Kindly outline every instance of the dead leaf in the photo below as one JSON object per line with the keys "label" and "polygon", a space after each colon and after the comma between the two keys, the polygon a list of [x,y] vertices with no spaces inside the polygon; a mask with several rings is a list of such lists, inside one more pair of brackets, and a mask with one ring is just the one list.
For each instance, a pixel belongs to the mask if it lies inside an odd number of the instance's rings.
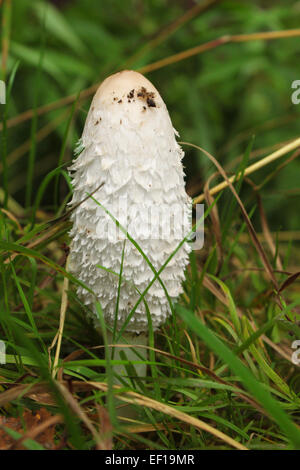
{"label": "dead leaf", "polygon": [[[3,450],[12,448],[25,449],[24,445],[21,442],[19,443],[5,431],[5,427],[13,430],[19,433],[23,436],[25,433],[28,434],[28,439],[31,432],[36,428],[53,417],[45,408],[41,408],[39,411],[33,412],[27,409],[23,411],[22,419],[21,417],[10,417],[0,416],[0,449]],[[55,424],[52,424],[35,437],[35,440],[47,449],[54,449],[55,447],[54,439],[55,433]]]}

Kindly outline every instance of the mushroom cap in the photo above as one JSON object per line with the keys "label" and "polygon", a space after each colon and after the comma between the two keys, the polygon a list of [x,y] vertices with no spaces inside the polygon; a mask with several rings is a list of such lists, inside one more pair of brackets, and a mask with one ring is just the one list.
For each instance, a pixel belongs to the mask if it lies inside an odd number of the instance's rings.
{"label": "mushroom cap", "polygon": [[122,123],[133,129],[142,129],[144,134],[148,133],[151,134],[154,129],[159,129],[161,119],[163,122],[162,130],[167,134],[173,135],[173,127],[166,106],[157,90],[148,79],[141,74],[134,71],[125,70],[110,76],[103,81],[93,98],[85,125],[82,138],[84,142],[86,135],[89,142],[92,137],[92,133],[95,134],[99,130],[93,125],[101,120],[104,125],[109,122],[108,129],[116,130]]}
{"label": "mushroom cap", "polygon": [[[69,264],[71,272],[94,292],[102,307],[108,325],[114,326],[122,252],[124,248],[124,258],[121,288],[118,306],[117,326],[119,330],[143,291],[148,287],[154,276],[152,269],[134,245],[128,240],[122,231],[116,231],[116,225],[103,208],[107,209],[128,231],[141,248],[154,268],[158,271],[188,232],[182,233],[180,223],[190,230],[191,201],[185,191],[184,175],[182,163],[183,152],[177,142],[168,110],[156,88],[140,73],[126,70],[108,77],[101,85],[93,98],[82,135],[79,154],[70,169],[74,191],[71,204],[76,205],[103,184],[93,195],[100,205],[90,198],[78,206],[72,213],[73,228],[70,233],[72,239]],[[170,299],[174,302],[182,291],[182,283],[190,249],[188,243],[184,243],[160,275]],[[163,286],[156,280],[146,294],[145,299],[151,312],[153,328],[157,329],[172,312]],[[148,330],[148,320],[144,302],[140,301],[127,327],[127,331],[140,333]],[[97,314],[94,307],[95,297],[79,286],[77,293],[94,313],[94,320],[97,325]],[[170,220],[170,214],[175,206],[183,216],[182,221],[174,214],[169,233],[162,233]],[[153,208],[160,210],[155,223],[149,230],[149,213]]]}
{"label": "mushroom cap", "polygon": [[[119,99],[126,98],[131,90],[140,90],[144,87],[148,96],[152,94],[157,98],[160,105],[164,103],[158,91],[150,81],[140,73],[132,70],[125,70],[114,74],[106,78],[99,87],[94,97],[94,105],[107,104],[116,97]],[[143,98],[147,99],[147,95]]]}

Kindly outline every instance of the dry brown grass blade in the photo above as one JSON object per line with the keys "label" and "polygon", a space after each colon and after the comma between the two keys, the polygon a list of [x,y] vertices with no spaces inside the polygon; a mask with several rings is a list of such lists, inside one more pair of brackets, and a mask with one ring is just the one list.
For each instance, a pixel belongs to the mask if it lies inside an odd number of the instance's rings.
{"label": "dry brown grass blade", "polygon": [[[48,351],[49,353],[49,360],[50,358],[50,353],[56,343],[56,349],[54,361],[52,371],[52,377],[55,378],[57,371],[57,365],[58,365],[61,346],[63,334],[65,319],[68,303],[69,278],[64,277],[63,286],[62,296],[61,300],[60,317],[59,328]],[[68,256],[66,263],[66,267],[65,268],[68,272],[69,258]],[[51,368],[51,363],[50,366]]]}
{"label": "dry brown grass blade", "polygon": [[0,407],[20,397],[29,395],[32,393],[43,393],[48,390],[45,385],[46,384],[30,384],[32,385],[24,384],[26,385],[21,384],[23,385],[11,386],[13,387],[0,394]]}
{"label": "dry brown grass blade", "polygon": [[[247,176],[290,152],[300,147],[300,138],[297,138],[288,144],[264,158],[253,164],[249,166],[245,169],[244,176]],[[226,180],[211,189],[209,193],[213,195],[228,187],[233,182],[239,180],[239,175],[237,174],[225,179]],[[201,194],[194,199],[194,204],[201,203],[204,199],[204,194]],[[201,148],[191,143],[179,142],[182,144],[191,146],[199,149]],[[205,154],[207,152],[203,150]]]}
{"label": "dry brown grass blade", "polygon": [[[178,426],[173,426],[168,424],[168,427],[161,423],[156,423],[155,425],[144,423],[146,424],[141,424],[129,425],[125,427],[126,431],[129,432],[137,434],[141,433],[156,432],[159,430],[167,432],[172,428],[172,432],[182,433],[183,432],[176,427]],[[121,420],[125,422],[129,421],[125,418]]]}
{"label": "dry brown grass blade", "polygon": [[98,449],[100,449],[102,445],[102,439],[94,426],[91,421],[86,414],[79,405],[77,401],[69,391],[61,382],[55,382],[61,394],[64,398],[67,403],[73,411],[82,421],[89,430],[94,438]]}
{"label": "dry brown grass blade", "polygon": [[148,73],[166,66],[186,59],[228,43],[235,43],[252,41],[257,40],[272,40],[300,36],[300,29],[291,29],[293,30],[288,30],[265,32],[261,32],[249,34],[235,35],[227,35],[192,48],[157,61],[143,67],[139,70],[143,73]]}
{"label": "dry brown grass blade", "polygon": [[[290,348],[288,353],[281,347],[277,344],[274,343],[271,339],[264,335],[262,335],[262,338],[264,341],[266,343],[273,349],[282,357],[286,359],[289,363],[292,363],[291,359],[293,350],[291,349]],[[256,329],[257,331],[257,329],[254,324],[255,323],[251,323],[251,325],[255,332]]]}
{"label": "dry brown grass blade", "polygon": [[141,57],[148,51],[156,47],[168,38],[173,34],[181,27],[185,24],[190,21],[197,16],[203,13],[221,1],[222,0],[206,0],[198,3],[188,10],[182,15],[163,29],[160,33],[146,44],[123,65],[127,68]]}
{"label": "dry brown grass blade", "polygon": [[217,205],[213,205],[214,199],[209,190],[210,182],[218,173],[215,173],[209,177],[204,186],[204,194],[208,207],[213,206],[211,210],[209,215],[211,219],[212,223],[212,231],[215,237],[216,242],[217,254],[217,261],[218,263],[215,275],[217,276],[219,273],[222,265],[223,259],[222,237],[221,232],[220,222],[218,210]]}
{"label": "dry brown grass blade", "polygon": [[3,208],[1,208],[0,211],[4,214],[17,225],[18,228],[21,233],[23,232],[23,230],[19,222],[15,216],[9,211]]}
{"label": "dry brown grass blade", "polygon": [[108,411],[102,406],[100,406],[96,404],[100,425],[101,433],[101,442],[98,442],[98,449],[101,450],[112,450],[113,446],[113,438],[112,440],[113,433],[113,429]]}
{"label": "dry brown grass blade", "polygon": [[276,253],[276,247],[272,237],[271,232],[268,225],[267,220],[263,206],[262,201],[260,194],[256,191],[256,197],[258,204],[258,208],[259,210],[262,229],[265,239],[268,245],[273,258],[276,256],[276,264],[277,270],[283,270],[283,266],[280,257],[279,253]]}
{"label": "dry brown grass blade", "polygon": [[[275,290],[277,293],[279,287],[272,268],[267,258],[262,246],[257,237],[256,232],[244,206],[232,183],[224,170],[217,160],[208,152],[197,145],[184,142],[182,142],[183,145],[187,145],[195,148],[203,152],[215,165],[229,187],[235,198],[241,210],[243,217],[248,229],[250,236],[255,247],[258,253],[265,268],[267,274],[269,278],[272,283]],[[281,301],[276,296],[279,306],[281,306]],[[300,146],[300,138],[299,141]]]}
{"label": "dry brown grass blade", "polygon": [[[195,348],[191,339],[187,331],[185,330],[184,329],[184,333],[189,343],[191,354],[193,361],[196,364],[198,364],[197,356],[196,353]],[[199,371],[200,373],[200,370]]]}
{"label": "dry brown grass blade", "polygon": [[226,297],[212,281],[209,277],[205,274],[203,278],[203,285],[222,303],[228,306],[228,300]]}
{"label": "dry brown grass blade", "polygon": [[300,29],[291,29],[287,30],[262,32],[259,32],[248,34],[235,35],[231,36],[231,42],[246,42],[256,40],[270,40],[288,38],[300,36]]}
{"label": "dry brown grass blade", "polygon": [[289,286],[296,281],[300,274],[299,270],[298,272],[291,274],[283,283],[280,287],[279,290],[279,292],[281,292]]}
{"label": "dry brown grass blade", "polygon": [[[241,450],[248,450],[247,448],[219,430],[199,419],[189,415],[170,406],[134,392],[128,391],[118,395],[118,399],[128,403],[135,404],[161,412],[200,430],[208,432],[234,448]],[[87,382],[97,389],[107,392],[108,388],[107,384],[95,382]],[[117,391],[123,388],[116,385],[113,389]]]}
{"label": "dry brown grass blade", "polygon": [[52,395],[48,392],[41,392],[37,393],[30,393],[26,396],[29,396],[27,397],[34,401],[40,405],[45,406],[53,406],[55,407],[57,403],[56,402]]}
{"label": "dry brown grass blade", "polygon": [[223,36],[223,37],[215,39],[195,47],[181,52],[165,58],[144,66],[137,70],[144,74],[149,73],[162,68],[181,61],[196,55],[203,53],[220,46],[230,42],[230,36]]}
{"label": "dry brown grass blade", "polygon": [[270,231],[265,213],[263,206],[262,200],[256,185],[250,178],[246,177],[245,180],[251,187],[253,190],[257,201],[262,229],[265,241],[269,248],[269,250],[274,259],[276,255],[276,272],[283,272],[283,265],[282,265],[279,253],[276,254],[276,247],[273,241],[273,239]]}

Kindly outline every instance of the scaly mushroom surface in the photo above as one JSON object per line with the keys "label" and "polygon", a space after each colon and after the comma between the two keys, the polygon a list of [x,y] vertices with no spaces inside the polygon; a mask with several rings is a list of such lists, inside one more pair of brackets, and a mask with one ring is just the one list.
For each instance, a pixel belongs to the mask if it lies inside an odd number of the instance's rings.
{"label": "scaly mushroom surface", "polygon": [[[92,101],[77,151],[77,156],[70,169],[74,191],[71,205],[76,205],[103,183],[93,196],[101,205],[89,198],[75,209],[71,217],[73,224],[70,234],[72,240],[69,261],[69,270],[81,281],[93,290],[102,307],[107,325],[113,327],[115,323],[119,276],[123,249],[124,258],[121,287],[117,315],[117,330],[121,328],[133,307],[154,276],[149,265],[136,248],[126,237],[103,208],[107,209],[128,231],[144,252],[156,270],[160,268],[190,229],[191,215],[191,199],[186,195],[182,159],[184,154],[178,143],[167,108],[156,88],[142,75],[134,71],[122,71],[109,77],[101,84]],[[190,249],[189,244],[185,242],[160,275],[172,301],[176,300],[182,291],[182,283]],[[158,329],[170,314],[170,306],[162,286],[157,279],[145,296],[151,315],[154,330]],[[148,323],[145,303],[141,301],[127,326],[126,333],[134,335],[148,332]],[[82,287],[78,287],[77,294],[90,309],[96,326],[100,323],[95,308],[95,297]]]}

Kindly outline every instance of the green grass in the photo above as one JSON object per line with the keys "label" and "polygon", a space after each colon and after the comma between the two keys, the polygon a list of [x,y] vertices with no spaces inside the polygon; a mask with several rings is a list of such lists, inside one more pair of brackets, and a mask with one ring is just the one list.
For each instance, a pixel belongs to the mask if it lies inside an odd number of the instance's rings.
{"label": "green grass", "polygon": [[[160,282],[170,303],[169,294],[159,277],[174,254],[156,271],[144,252],[143,247],[127,233],[126,243],[132,244],[152,269],[153,279],[130,313],[121,331],[111,331],[117,342],[121,341],[127,325],[139,303],[144,303],[148,316],[149,336],[148,375],[137,379],[134,366],[144,360],[138,348],[136,361],[127,361],[125,348],[120,361],[110,356],[101,304],[96,305],[104,334],[102,339],[89,320],[88,309],[76,295],[76,287],[83,284],[66,271],[70,225],[67,205],[72,191],[67,169],[83,126],[91,95],[79,93],[112,72],[129,64],[135,69],[227,34],[247,34],[296,28],[300,18],[293,1],[278,2],[264,8],[259,2],[218,2],[207,11],[180,23],[186,8],[182,2],[146,2],[141,13],[137,7],[130,16],[122,1],[106,2],[102,12],[91,4],[78,0],[61,10],[49,4],[46,14],[42,2],[18,1],[10,9],[9,2],[2,0],[1,21],[7,21],[1,32],[1,75],[7,82],[7,104],[0,107],[1,190],[0,231],[0,339],[7,344],[7,363],[0,366],[0,447],[2,430],[15,442],[24,436],[23,446],[28,449],[48,448],[39,438],[27,438],[28,428],[22,417],[25,410],[36,411],[44,407],[53,416],[63,416],[55,428],[54,447],[65,449],[225,449],[240,448],[272,450],[300,449],[300,369],[291,362],[292,342],[300,338],[299,250],[299,163],[295,152],[245,178],[233,182],[241,203],[229,188],[224,190],[205,205],[205,244],[202,250],[191,253],[182,295],[165,325],[154,333],[146,293],[154,282]],[[210,188],[222,180],[212,162],[199,146],[216,157],[228,176],[234,173],[243,175],[248,164],[272,152],[274,146],[298,137],[297,119],[300,108],[290,104],[290,83],[297,78],[295,60],[299,47],[298,37],[227,44],[148,74],[168,105],[174,125],[188,145],[184,146],[188,191],[193,196],[200,194],[207,182]],[[68,279],[66,315],[57,372],[54,378],[53,367],[56,348],[51,346],[59,327],[64,277]],[[116,418],[122,398],[133,403],[138,418],[132,422]],[[121,363],[126,366],[128,376],[119,390],[113,390],[113,365]],[[23,432],[2,427],[2,417],[19,419]],[[124,247],[120,267],[116,306],[118,312],[124,262]],[[65,119],[56,125],[60,109],[64,107]],[[62,103],[43,109],[46,104],[70,97]],[[25,17],[30,21],[30,29],[20,28]],[[40,132],[50,124],[51,134]],[[102,266],[99,259],[99,268],[112,272],[109,266]],[[251,241],[251,226],[258,240]],[[7,43],[7,61],[3,62]],[[27,117],[21,114],[31,109]]]}

